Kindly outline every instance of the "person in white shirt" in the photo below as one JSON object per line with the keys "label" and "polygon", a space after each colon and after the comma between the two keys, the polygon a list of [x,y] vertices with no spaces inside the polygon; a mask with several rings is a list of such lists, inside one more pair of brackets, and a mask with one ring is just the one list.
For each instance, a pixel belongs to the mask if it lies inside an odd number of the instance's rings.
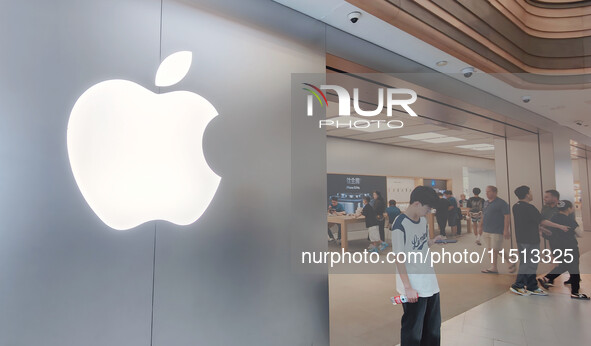
{"label": "person in white shirt", "polygon": [[438,196],[432,188],[418,185],[412,192],[410,196],[410,204],[404,213],[398,216],[392,226],[392,251],[397,254],[404,252],[407,256],[407,263],[396,262],[397,270],[396,279],[398,292],[407,297],[408,302],[403,304],[404,313],[401,322],[401,346],[420,345],[439,345],[441,321],[439,289],[437,279],[429,260],[421,261],[421,256],[416,256],[416,261],[412,260],[414,256],[408,256],[409,253],[421,253],[424,259],[428,254],[428,248],[438,239],[443,238],[439,235],[433,239],[429,239],[428,225],[425,216],[438,201]]}

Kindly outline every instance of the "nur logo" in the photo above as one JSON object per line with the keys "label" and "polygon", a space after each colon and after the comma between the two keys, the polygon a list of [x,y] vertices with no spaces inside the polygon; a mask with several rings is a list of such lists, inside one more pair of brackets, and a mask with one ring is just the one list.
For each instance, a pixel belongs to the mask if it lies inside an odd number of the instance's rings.
{"label": "nur logo", "polygon": [[[310,89],[305,87],[303,88],[302,89],[311,93],[311,95],[308,95],[307,100],[307,114],[308,116],[312,116],[313,110],[313,96],[315,96],[319,103],[321,107],[325,105],[328,106],[328,103],[326,97],[322,91],[317,87],[311,84],[307,83],[303,83],[303,85],[307,86],[313,89],[313,90]],[[322,100],[324,100],[324,105],[322,101]]]}
{"label": "nur logo", "polygon": [[[378,89],[378,103],[375,110],[362,110],[359,104],[359,88],[353,88],[353,107],[356,113],[361,116],[368,117],[376,116],[381,113],[384,107],[384,102],[386,102],[387,114],[388,118],[392,116],[392,110],[394,106],[400,106],[411,116],[415,117],[418,115],[408,106],[417,100],[417,95],[415,91],[410,89],[396,88]],[[343,87],[335,85],[320,85],[320,88],[308,83],[303,83],[306,87],[301,88],[311,93],[307,98],[307,116],[313,116],[313,101],[315,96],[320,106],[328,106],[327,99],[322,90],[330,89],[336,92],[338,99],[338,112],[339,116],[350,116],[351,104],[351,98],[349,92]],[[394,95],[407,95],[411,97],[407,99],[395,99]]]}

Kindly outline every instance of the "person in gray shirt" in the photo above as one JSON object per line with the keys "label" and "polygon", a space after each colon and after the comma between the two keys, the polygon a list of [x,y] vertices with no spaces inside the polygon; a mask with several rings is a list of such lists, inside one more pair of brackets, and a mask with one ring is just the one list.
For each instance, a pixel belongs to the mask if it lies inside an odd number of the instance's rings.
{"label": "person in gray shirt", "polygon": [[550,220],[554,215],[558,213],[557,204],[560,198],[559,192],[555,190],[547,190],[544,194],[543,201],[544,199],[544,204],[541,211],[542,218],[545,220]]}
{"label": "person in gray shirt", "polygon": [[[482,232],[484,241],[486,248],[493,250],[492,262],[490,268],[484,269],[480,272],[498,274],[498,256],[503,248],[503,238],[510,239],[511,235],[510,230],[510,207],[505,201],[497,196],[498,189],[494,186],[487,186],[486,191],[487,200],[484,205],[482,221],[479,226],[479,232]],[[504,256],[509,266],[509,272],[512,273],[517,269],[515,263],[510,263],[508,252],[504,252]]]}

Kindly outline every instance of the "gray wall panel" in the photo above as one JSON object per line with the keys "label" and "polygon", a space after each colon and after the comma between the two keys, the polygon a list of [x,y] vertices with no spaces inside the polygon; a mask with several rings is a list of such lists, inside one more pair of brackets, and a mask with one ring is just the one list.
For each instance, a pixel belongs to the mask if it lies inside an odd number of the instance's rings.
{"label": "gray wall panel", "polygon": [[[163,11],[163,57],[177,50],[187,49],[194,52],[193,68],[177,88],[195,91],[208,99],[221,114],[207,128],[204,149],[210,165],[222,178],[217,195],[201,219],[189,227],[179,227],[166,223],[158,223],[157,238],[154,342],[156,346],[209,344],[214,345],[328,345],[328,296],[327,275],[302,274],[292,270],[289,220],[292,209],[292,171],[291,74],[297,72],[324,72],[324,25],[270,1],[165,1]],[[321,190],[325,183],[324,136],[319,132],[318,153],[305,153],[322,161],[311,169],[317,181],[300,182],[298,188]],[[322,212],[321,218],[312,217],[311,222],[321,226],[319,233],[310,228],[298,238],[314,239],[325,245],[325,220]],[[309,200],[303,195],[299,202],[307,203],[317,210],[324,210],[324,199]]]}
{"label": "gray wall panel", "polygon": [[[292,244],[324,246],[325,137],[321,131],[307,138],[307,148],[318,147],[317,153],[292,145],[292,128],[311,128],[307,118],[291,119],[291,73],[324,73],[324,25],[270,1],[164,1],[162,42],[160,38],[161,2],[157,0],[37,1],[3,3],[0,15],[0,153],[0,237],[0,345],[22,346],[39,345],[149,345],[152,337],[152,274],[156,234],[154,345],[240,344],[245,345],[328,345],[328,282],[326,273],[312,274],[294,269]],[[191,226],[179,227],[163,221],[147,223],[129,231],[114,231],[103,224],[87,205],[77,187],[70,169],[66,147],[67,122],[74,102],[91,85],[112,78],[129,79],[155,92],[154,79],[162,49],[162,57],[180,49],[194,52],[193,68],[180,84],[160,91],[188,90],[206,97],[221,114],[210,123],[203,148],[210,165],[223,178],[217,195],[203,217]],[[303,214],[300,233],[293,235],[290,215],[294,206]],[[301,166],[310,158],[312,167],[291,167],[294,154]],[[317,198],[310,198],[304,191],[312,191]],[[292,188],[300,192],[292,199]]]}
{"label": "gray wall panel", "polygon": [[0,188],[0,220],[0,345],[22,346],[39,345],[148,345],[150,334],[153,235],[154,225],[145,225],[129,232],[117,232],[104,225],[91,210],[78,190],[70,169],[66,148],[66,129],[70,111],[78,96],[92,84],[114,77],[125,78],[145,84],[153,79],[145,73],[158,67],[158,45],[159,1],[130,0],[126,1],[102,1],[39,1],[11,2],[1,8],[0,25],[3,33],[0,37]]}

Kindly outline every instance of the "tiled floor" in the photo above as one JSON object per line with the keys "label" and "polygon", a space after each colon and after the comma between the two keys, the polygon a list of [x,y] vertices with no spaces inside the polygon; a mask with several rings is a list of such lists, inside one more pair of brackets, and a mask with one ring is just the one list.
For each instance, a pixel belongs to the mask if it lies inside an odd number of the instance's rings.
{"label": "tiled floor", "polygon": [[[502,275],[479,274],[480,265],[458,274],[437,274],[441,291],[442,323],[442,345],[587,345],[591,344],[591,301],[579,301],[570,299],[569,286],[562,285],[563,275],[556,280],[556,287],[550,290],[550,295],[545,297],[534,296],[524,297],[507,292],[515,278],[515,274],[507,274],[506,268],[500,267]],[[395,294],[395,280],[392,274],[330,274],[330,311],[331,345],[336,346],[361,345],[396,345],[399,341],[401,307],[388,304],[388,298]],[[587,251],[591,244],[591,233],[580,242],[581,253],[582,292],[591,294],[591,252]],[[472,247],[474,235],[464,235],[454,247]],[[367,246],[363,244],[353,244],[352,248]],[[539,273],[545,270],[542,266]]]}
{"label": "tiled floor", "polygon": [[[591,345],[591,329],[588,324],[591,319],[591,302],[574,300],[570,298],[570,291],[568,287],[563,285],[564,275],[556,280],[556,288],[550,288],[550,296],[519,296],[508,292],[484,303],[446,321],[442,325],[442,345],[469,345],[473,346],[482,345],[534,345],[538,346],[573,345]],[[591,275],[583,275],[582,292],[591,292]],[[586,262],[591,261],[591,253],[587,253]]]}
{"label": "tiled floor", "polygon": [[[591,319],[591,301],[574,300],[570,298],[570,287],[563,284],[564,280],[568,278],[568,274],[564,274],[555,281],[555,287],[549,289],[549,296],[521,296],[508,292],[479,305],[442,323],[442,345],[534,345],[538,346],[571,345],[591,345],[591,329],[589,323]],[[582,273],[591,273],[591,252],[586,252],[580,259]],[[582,274],[581,292],[591,295],[591,274]]]}

